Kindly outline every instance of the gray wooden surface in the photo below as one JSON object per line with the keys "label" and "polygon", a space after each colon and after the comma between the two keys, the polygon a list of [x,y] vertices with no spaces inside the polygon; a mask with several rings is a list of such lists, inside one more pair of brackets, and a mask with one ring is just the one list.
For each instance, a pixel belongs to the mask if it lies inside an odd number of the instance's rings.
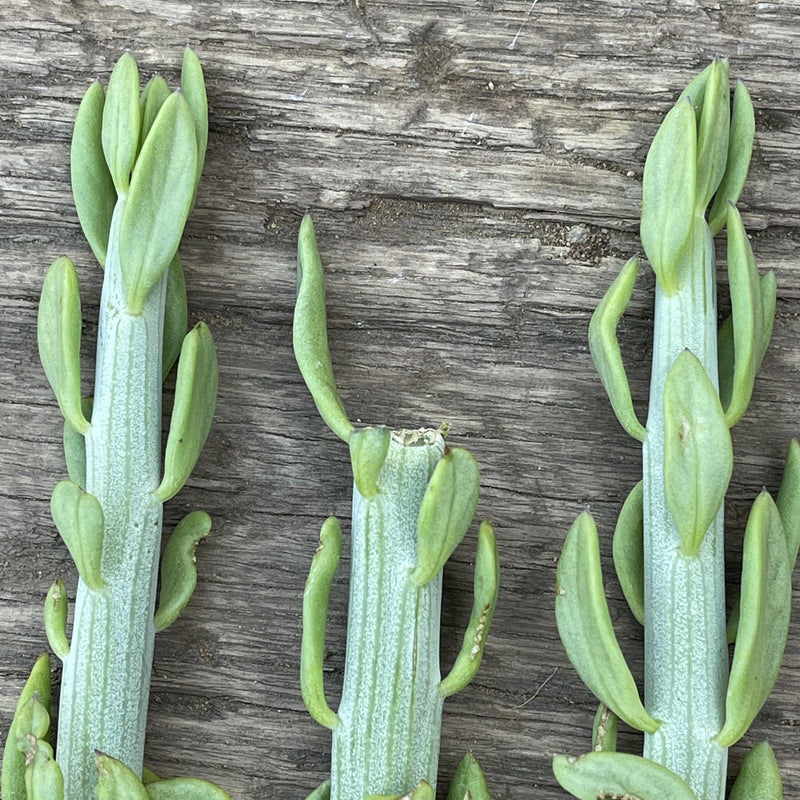
{"label": "gray wooden surface", "polygon": [[[331,343],[342,395],[351,414],[366,422],[413,426],[452,422],[451,441],[472,449],[483,468],[480,514],[495,520],[503,561],[502,591],[484,664],[475,683],[445,705],[441,763],[443,788],[466,747],[481,759],[496,799],[565,797],[549,771],[553,753],[586,751],[595,703],[566,660],[552,619],[555,561],[570,520],[588,503],[600,524],[612,617],[635,672],[641,674],[641,632],[625,607],[608,558],[615,515],[640,469],[639,447],[618,427],[591,365],[586,344],[588,317],[624,258],[639,250],[636,232],[643,159],[660,119],[683,86],[716,52],[732,57],[732,75],[746,79],[758,112],[756,152],[741,207],[761,266],[776,269],[779,291],[775,335],[746,418],[733,432],[737,460],[727,508],[731,554],[737,553],[749,504],[763,485],[776,490],[787,440],[800,431],[796,397],[800,379],[800,174],[797,155],[800,97],[800,2],[739,0],[539,0],[483,0],[3,0],[0,10],[0,592],[0,730],[4,732],[26,672],[45,644],[40,605],[53,576],[63,576],[74,594],[76,574],[48,516],[49,493],[63,474],[58,411],[38,362],[34,327],[38,293],[47,264],[64,252],[79,264],[85,312],[85,389],[89,391],[100,275],[79,229],[69,189],[68,144],[79,98],[94,77],[106,80],[116,57],[130,47],[145,78],[159,69],[174,83],[184,44],[195,47],[206,69],[211,114],[209,152],[197,204],[182,246],[192,316],[208,321],[218,345],[221,374],[216,422],[197,471],[166,512],[169,524],[196,506],[210,511],[216,528],[199,550],[199,589],[178,623],[158,637],[146,760],[165,776],[188,773],[219,781],[238,799],[303,798],[326,776],[330,736],[305,714],[298,688],[301,592],[321,521],[331,512],[349,518],[347,449],[320,422],[293,362],[290,337],[296,231],[303,211],[313,210],[328,278]],[[800,797],[800,624],[794,623],[779,684],[745,740],[731,751],[734,771],[748,745],[768,735],[784,772],[787,798]],[[634,394],[643,416],[647,393],[653,280],[645,270],[621,330]],[[474,530],[446,569],[442,660],[453,658],[470,608]],[[335,584],[329,631],[329,684],[335,699],[342,678],[347,561]],[[627,732],[621,744],[633,752],[639,743]]]}

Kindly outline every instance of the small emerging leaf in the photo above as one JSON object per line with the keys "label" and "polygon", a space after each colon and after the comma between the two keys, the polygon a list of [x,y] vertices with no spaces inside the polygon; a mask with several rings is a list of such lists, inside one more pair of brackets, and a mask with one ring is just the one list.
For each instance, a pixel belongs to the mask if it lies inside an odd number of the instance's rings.
{"label": "small emerging leaf", "polygon": [[620,319],[631,297],[638,270],[638,258],[634,257],[626,263],[597,307],[592,317],[589,328],[589,343],[591,355],[618,420],[625,430],[633,437],[643,442],[646,436],[646,430],[639,421],[633,406],[630,389],[617,338],[616,331]]}
{"label": "small emerging leaf", "polygon": [[22,710],[34,694],[48,712],[50,708],[51,690],[50,660],[48,654],[44,653],[37,660],[23,688],[17,703],[15,714],[7,733],[3,751],[2,770],[0,781],[0,796],[5,800],[28,800],[25,785],[25,755],[17,748],[18,720]]}
{"label": "small emerging leaf", "polygon": [[194,511],[183,518],[174,530],[167,543],[161,562],[161,584],[158,609],[155,614],[154,625],[156,632],[164,630],[175,621],[190,599],[197,583],[197,574],[195,553],[197,545],[211,530],[211,519],[207,513],[202,511]]}
{"label": "small emerging leaf", "polygon": [[66,631],[68,604],[64,582],[58,578],[51,586],[46,597],[44,615],[44,622],[48,643],[55,654],[63,661],[69,653],[70,647]]}
{"label": "small emerging leaf", "polygon": [[146,786],[149,784],[160,780],[159,776],[146,766],[143,766],[142,771],[142,783]]}
{"label": "small emerging leaf", "polygon": [[468,797],[472,800],[491,800],[485,777],[478,762],[472,753],[467,753],[458,766],[448,791],[447,800],[463,800]]}
{"label": "small emerging leaf", "polygon": [[180,355],[184,339],[187,333],[188,319],[188,312],[185,281],[184,275],[179,256],[177,251],[168,268],[164,318],[162,361],[162,379],[166,378]]}
{"label": "small emerging leaf", "polygon": [[727,227],[728,247],[727,251],[731,301],[732,305],[733,372],[729,393],[730,400],[725,409],[725,418],[729,427],[735,425],[744,414],[750,402],[756,373],[760,362],[763,323],[759,276],[752,250],[739,213],[731,204],[728,209]]}
{"label": "small emerging leaf", "polygon": [[618,717],[608,706],[601,702],[598,707],[593,725],[592,740],[592,750],[596,752],[616,752],[617,747]]}
{"label": "small emerging leaf", "polygon": [[113,70],[110,78],[103,111],[102,128],[102,144],[106,162],[118,195],[126,193],[129,187],[130,177],[138,151],[140,129],[139,84],[138,66],[129,53],[125,53],[118,61]]}
{"label": "small emerging leaf", "polygon": [[102,126],[105,95],[101,83],[95,82],[86,92],[78,110],[73,131],[70,162],[72,191],[77,214],[84,234],[100,266],[105,266],[110,226],[117,198],[117,193],[103,153]]}
{"label": "small emerging leaf", "polygon": [[141,314],[145,299],[162,278],[177,250],[190,209],[194,188],[197,153],[193,121],[186,100],[178,93],[173,93],[164,103],[143,145],[131,178],[130,191],[120,221],[119,255],[129,314]]}
{"label": "small emerging leaf", "polygon": [[82,317],[77,275],[74,264],[67,257],[61,257],[53,263],[46,274],[39,305],[37,328],[39,354],[46,375],[58,402],[63,416],[77,432],[85,433],[90,426],[82,412],[80,361],[80,349]]}
{"label": "small emerging leaf", "polygon": [[166,502],[180,490],[192,472],[209,432],[216,405],[218,378],[217,356],[213,340],[206,325],[201,322],[185,337],[178,366],[174,403],[166,447],[163,480],[154,495],[162,502]]}
{"label": "small emerging leaf", "polygon": [[27,764],[25,772],[25,783],[27,800],[63,800],[64,791],[63,776],[60,768],[54,759],[52,748],[46,741],[34,739],[28,742],[30,748],[27,752],[25,757]]}
{"label": "small emerging leaf", "polygon": [[293,345],[296,362],[321,416],[330,429],[344,441],[348,441],[353,428],[338,394],[329,352],[326,317],[324,277],[311,216],[307,214],[301,224],[298,240],[298,285],[293,324]]}
{"label": "small emerging leaf", "polygon": [[480,480],[477,463],[469,451],[462,448],[448,449],[436,465],[425,492],[417,518],[417,564],[411,575],[412,582],[419,587],[424,586],[435,577],[463,538],[475,513],[479,494]]}
{"label": "small emerging leaf", "polygon": [[[63,445],[67,470],[71,480],[84,489],[86,484],[86,449],[84,435],[75,430],[69,422],[65,420],[63,430]],[[83,397],[81,403],[81,409],[83,417],[90,422],[93,409],[93,396]]]}
{"label": "small emerging leaf", "polygon": [[716,192],[708,220],[712,235],[716,235],[721,230],[727,219],[727,204],[737,202],[741,194],[750,164],[755,128],[755,117],[752,103],[748,91],[742,82],[738,80],[734,95],[730,126],[730,132],[725,172],[719,187]]}
{"label": "small emerging leaf", "polygon": [[601,798],[620,798],[624,800],[698,800],[685,781],[662,765],[635,755],[613,752],[592,752],[580,757],[556,756],[553,762],[553,771],[560,785],[580,800],[597,800]]}
{"label": "small emerging leaf", "polygon": [[688,557],[696,554],[711,523],[721,507],[732,471],[732,448],[730,436],[718,395],[699,360],[688,350],[684,350],[675,361],[667,377],[664,393],[664,481],[666,500],[681,540],[680,551]]}
{"label": "small emerging leaf", "polygon": [[773,752],[768,742],[764,741],[755,746],[748,752],[743,761],[738,775],[732,787],[728,800],[783,800],[783,788],[779,768]]}
{"label": "small emerging leaf", "polygon": [[151,800],[148,791],[134,772],[120,761],[102,753],[96,753],[95,760],[97,779],[96,800]]}
{"label": "small emerging leaf", "polygon": [[377,481],[388,451],[391,439],[391,432],[389,428],[384,426],[377,426],[353,431],[350,436],[349,443],[351,462],[355,485],[360,495],[365,498],[374,497],[379,491]]}
{"label": "small emerging leaf", "polygon": [[793,571],[800,545],[800,444],[794,438],[789,445],[781,484],[776,502],[783,526],[787,545],[789,570]]}
{"label": "small emerging leaf", "polygon": [[146,784],[146,789],[150,800],[230,800],[230,795],[215,784],[195,778],[178,778],[162,780]]}
{"label": "small emerging leaf", "polygon": [[680,258],[691,232],[695,211],[695,196],[697,133],[694,110],[690,101],[686,99],[678,102],[666,116],[654,139],[647,156],[643,177],[643,190],[640,235],[646,253],[664,293],[670,295],[676,291]]}
{"label": "small emerging leaf", "polygon": [[303,625],[300,668],[302,697],[311,716],[322,725],[331,729],[335,728],[339,721],[337,714],[329,707],[325,694],[323,668],[325,649],[325,636],[331,585],[339,562],[341,547],[341,531],[338,520],[330,516],[322,526],[319,546],[313,558],[303,597]]}
{"label": "small emerging leaf", "polygon": [[697,171],[696,208],[702,215],[724,176],[729,145],[730,111],[729,71],[727,60],[715,58],[709,69],[698,131],[697,148]]}
{"label": "small emerging leaf", "polygon": [[644,625],[645,614],[644,605],[644,557],[643,484],[641,480],[633,488],[626,499],[619,515],[613,538],[613,561],[619,582],[632,613],[640,624]]}
{"label": "small emerging leaf", "polygon": [[96,497],[84,491],[76,484],[69,480],[65,480],[56,485],[51,498],[51,515],[76,565],[81,578],[90,589],[99,590],[105,585],[101,575],[101,563],[104,532],[104,516],[102,508]]}
{"label": "small emerging leaf", "polygon": [[788,633],[792,588],[785,537],[779,512],[769,494],[763,490],[754,503],[748,521],[744,539],[740,604],[740,617],[726,698],[725,724],[715,740],[721,747],[730,747],[745,733],[775,684],[782,659]]}
{"label": "small emerging leaf", "polygon": [[160,75],[154,75],[147,84],[141,95],[140,100],[141,126],[139,146],[140,150],[161,108],[171,93],[166,81]]}
{"label": "small emerging leaf", "polygon": [[306,798],[306,800],[330,800],[331,788],[331,781],[329,779],[325,781]]}
{"label": "small emerging leaf", "polygon": [[649,715],[642,705],[636,685],[614,634],[603,587],[597,530],[593,518],[584,511],[575,521],[566,539],[558,565],[555,608],[558,630],[570,660],[589,689],[621,718],[636,729],[652,733],[659,727],[659,723]]}
{"label": "small emerging leaf", "polygon": [[474,595],[472,612],[464,637],[461,649],[449,674],[440,682],[439,691],[444,698],[460,691],[472,681],[481,663],[486,640],[494,613],[499,587],[499,561],[494,531],[489,521],[484,521],[480,527],[478,537],[478,547],[474,575]]}
{"label": "small emerging leaf", "polygon": [[404,795],[370,795],[363,800],[435,800],[435,795],[434,790],[427,781],[422,780],[413,790]]}
{"label": "small emerging leaf", "polygon": [[34,693],[14,716],[14,732],[19,744],[19,740],[28,737],[44,740],[48,734],[50,726],[50,716],[48,710],[39,699],[38,694]]}

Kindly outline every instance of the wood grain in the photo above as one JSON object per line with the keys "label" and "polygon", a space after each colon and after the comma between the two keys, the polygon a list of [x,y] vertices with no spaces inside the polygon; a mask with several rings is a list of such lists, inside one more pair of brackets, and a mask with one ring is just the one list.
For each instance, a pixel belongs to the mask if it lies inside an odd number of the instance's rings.
{"label": "wood grain", "polygon": [[[443,788],[466,747],[475,750],[497,799],[565,797],[549,771],[553,753],[586,751],[595,703],[570,666],[556,635],[553,614],[554,564],[572,517],[589,503],[602,531],[609,601],[623,649],[640,676],[642,637],[611,574],[609,536],[622,501],[641,470],[639,448],[618,426],[591,365],[586,340],[588,317],[623,260],[640,249],[636,235],[644,155],[661,118],[686,82],[717,52],[731,57],[732,74],[746,81],[758,113],[756,151],[741,207],[761,266],[775,269],[780,287],[775,334],[746,417],[733,433],[737,460],[726,511],[732,559],[739,550],[748,507],[762,485],[776,490],[786,443],[800,428],[795,400],[800,379],[800,201],[797,144],[800,131],[800,2],[739,0],[541,0],[532,10],[529,0],[4,0],[0,13],[0,387],[0,728],[4,733],[26,672],[45,644],[40,607],[52,577],[64,576],[73,595],[77,576],[48,516],[48,494],[64,473],[58,411],[37,361],[35,310],[45,267],[64,251],[79,264],[84,306],[85,389],[89,391],[100,275],[80,232],[70,195],[68,155],[72,123],[82,92],[129,47],[146,78],[158,68],[174,83],[184,44],[196,48],[206,71],[211,112],[209,152],[197,204],[182,246],[192,316],[208,321],[218,345],[221,374],[216,424],[191,482],[167,508],[168,524],[196,506],[212,513],[214,532],[200,548],[198,591],[178,622],[157,639],[147,760],[160,774],[194,774],[220,782],[238,799],[305,796],[327,775],[330,738],[303,710],[298,681],[301,593],[321,522],[329,513],[349,518],[347,450],[322,426],[294,364],[291,351],[295,234],[303,211],[313,210],[328,278],[331,344],[342,395],[351,414],[366,422],[414,426],[451,421],[453,442],[470,447],[483,469],[480,514],[495,520],[503,561],[501,597],[484,663],[474,684],[446,703],[441,764]],[[732,775],[749,744],[769,736],[784,774],[786,798],[800,795],[800,625],[794,623],[779,683],[746,739],[731,752]],[[640,278],[621,332],[635,399],[644,417],[652,319],[652,277]],[[470,610],[474,530],[446,570],[442,661],[452,661]],[[334,586],[329,631],[329,685],[335,700],[342,679],[347,559]],[[624,734],[623,747],[638,748],[634,734]]]}

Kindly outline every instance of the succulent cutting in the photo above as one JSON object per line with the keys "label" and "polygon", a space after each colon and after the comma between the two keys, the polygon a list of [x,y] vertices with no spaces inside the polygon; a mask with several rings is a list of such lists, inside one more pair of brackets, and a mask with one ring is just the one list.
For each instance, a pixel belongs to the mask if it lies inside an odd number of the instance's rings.
{"label": "succulent cutting", "polygon": [[[581,513],[567,536],[558,567],[556,609],[559,632],[573,666],[601,702],[595,723],[592,752],[578,758],[556,756],[553,769],[562,786],[581,800],[621,797],[642,800],[721,800],[725,793],[728,750],[747,730],[775,683],[787,637],[791,599],[791,575],[800,540],[800,446],[792,441],[777,502],[764,490],[754,500],[744,536],[740,588],[726,621],[723,503],[733,464],[730,430],[748,408],[756,374],[771,338],[776,300],[774,273],[759,274],[745,228],[736,206],[748,171],[755,129],[753,107],[745,85],[738,82],[731,106],[728,62],[717,58],[685,90],[661,124],[648,154],[643,177],[641,241],[656,278],[653,359],[647,422],[643,427],[636,415],[615,331],[633,292],[639,259],[628,260],[593,314],[589,331],[590,351],[619,422],[643,447],[643,480],[632,489],[620,513],[613,540],[614,565],[625,596],[645,635],[645,702],[617,643],[603,590],[598,533],[590,513]],[[761,743],[748,753],[729,798],[781,799],[781,777],[769,744]],[[725,228],[732,314],[718,327],[716,262],[713,237]],[[616,752],[617,717],[644,734],[644,757]],[[729,665],[728,641],[736,643]]]}
{"label": "succulent cutting", "polygon": [[[172,623],[189,600],[196,583],[195,546],[211,529],[207,513],[193,511],[173,530],[161,558],[159,603],[156,609],[163,503],[175,495],[188,479],[208,434],[216,402],[217,358],[211,334],[202,322],[187,333],[187,301],[178,247],[202,171],[207,139],[207,104],[202,69],[194,52],[185,50],[179,91],[171,92],[163,78],[155,76],[140,93],[138,66],[128,53],[114,67],[106,93],[98,82],[86,92],[77,114],[71,146],[71,175],[75,204],[82,229],[104,273],[93,397],[82,397],[80,347],[82,318],[76,266],[66,257],[57,258],[46,274],[38,314],[38,343],[42,364],[65,420],[63,441],[69,479],[57,484],[50,501],[53,520],[76,565],[79,577],[71,636],[67,632],[67,591],[58,579],[47,594],[44,617],[49,645],[63,663],[56,758],[49,741],[50,666],[47,655],[38,660],[24,690],[8,736],[3,759],[2,794],[4,800],[169,799],[226,800],[227,794],[212,784],[189,778],[160,780],[142,765],[154,636]],[[178,367],[170,426],[162,465],[162,381],[177,360]]]}
{"label": "succulent cutting", "polygon": [[[439,633],[443,566],[466,534],[475,512],[479,491],[479,472],[474,458],[466,449],[445,446],[446,429],[392,430],[385,426],[356,428],[347,416],[337,391],[328,349],[324,279],[311,218],[306,215],[300,229],[298,251],[298,288],[293,337],[296,360],[320,414],[330,429],[349,445],[354,482],[351,533],[351,569],[346,659],[341,701],[336,712],[329,707],[323,684],[324,642],[330,590],[341,552],[340,524],[333,516],[324,523],[304,593],[301,680],[303,699],[313,718],[332,730],[331,777],[308,800],[390,800],[394,798],[433,800],[437,774],[442,707],[445,698],[463,689],[479,668],[496,601],[499,573],[494,530],[487,520],[480,525],[474,580],[474,604],[462,646],[451,671],[442,680],[439,661]],[[489,800],[487,786],[476,760],[469,755],[461,764],[451,787],[451,800]]]}

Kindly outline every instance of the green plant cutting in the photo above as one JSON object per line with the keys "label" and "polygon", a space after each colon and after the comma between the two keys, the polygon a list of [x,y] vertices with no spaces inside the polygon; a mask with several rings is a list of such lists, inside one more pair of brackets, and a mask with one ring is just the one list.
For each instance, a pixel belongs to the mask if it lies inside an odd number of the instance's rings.
{"label": "green plant cutting", "polygon": [[[175,495],[188,479],[208,434],[216,402],[217,362],[212,336],[202,322],[187,333],[186,294],[178,247],[202,171],[207,139],[207,106],[202,69],[194,52],[185,50],[179,91],[171,92],[163,78],[155,76],[140,93],[137,62],[124,54],[111,73],[107,93],[98,82],[86,92],[77,114],[71,148],[71,175],[75,204],[82,229],[104,273],[93,397],[82,397],[80,345],[82,319],[76,267],[67,257],[58,258],[46,274],[38,314],[38,343],[42,363],[64,418],[64,448],[69,478],[56,485],[51,502],[52,518],[76,565],[79,576],[71,635],[67,634],[67,592],[61,579],[54,582],[46,598],[44,617],[49,645],[63,663],[56,757],[50,742],[50,666],[47,654],[38,660],[24,689],[6,741],[2,772],[3,800],[157,800],[225,800],[229,795],[210,783],[190,778],[160,779],[142,765],[154,635],[171,624],[189,600],[196,584],[195,546],[210,531],[210,517],[200,510],[188,514],[171,533],[160,562],[160,589],[156,608],[163,503]],[[178,368],[168,437],[162,464],[162,381],[177,360]]]}
{"label": "green plant cutting", "polygon": [[[588,511],[578,516],[565,541],[557,572],[556,616],[562,641],[581,678],[600,700],[591,752],[579,758],[556,756],[553,771],[563,787],[581,800],[721,800],[725,794],[728,749],[744,735],[775,684],[787,637],[791,598],[791,574],[800,542],[800,446],[793,440],[776,502],[765,489],[754,500],[744,534],[741,582],[726,620],[723,503],[732,468],[731,429],[749,406],[755,377],[771,336],[777,295],[772,271],[760,276],[746,232],[736,207],[748,170],[754,135],[754,112],[746,87],[739,81],[731,106],[728,61],[717,59],[686,88],[659,128],[647,157],[643,179],[641,241],[656,278],[652,375],[646,426],[637,419],[617,339],[616,328],[633,291],[639,260],[628,260],[595,311],[589,329],[590,350],[614,410],[624,429],[643,444],[643,480],[632,489],[620,512],[613,540],[614,563],[623,592],[636,619],[644,625],[645,653],[644,704],[615,637],[603,589],[597,528]],[[774,755],[766,741],[749,750],[729,796],[730,800],[780,800],[783,788]],[[718,327],[714,237],[725,227],[732,314]],[[616,752],[617,718],[644,733],[644,757]],[[736,644],[729,660],[728,641]]]}
{"label": "green plant cutting", "polygon": [[[449,674],[440,677],[439,637],[443,566],[465,535],[474,516],[479,493],[479,473],[475,459],[466,449],[445,446],[445,429],[392,430],[385,426],[356,428],[347,416],[337,390],[328,349],[324,278],[311,217],[306,215],[300,229],[298,251],[298,288],[293,337],[296,360],[320,414],[332,432],[348,443],[354,481],[351,532],[351,569],[346,658],[341,701],[336,712],[329,707],[323,684],[325,633],[331,585],[341,553],[340,523],[333,516],[324,523],[304,593],[301,684],[304,701],[313,718],[332,730],[331,776],[308,800],[390,800],[394,798],[433,800],[436,783],[443,700],[470,683],[479,666],[495,606],[499,572],[494,530],[487,520],[480,525],[474,577],[474,604],[461,649]],[[450,800],[490,800],[485,780],[476,760],[470,754],[460,764],[450,790]]]}

